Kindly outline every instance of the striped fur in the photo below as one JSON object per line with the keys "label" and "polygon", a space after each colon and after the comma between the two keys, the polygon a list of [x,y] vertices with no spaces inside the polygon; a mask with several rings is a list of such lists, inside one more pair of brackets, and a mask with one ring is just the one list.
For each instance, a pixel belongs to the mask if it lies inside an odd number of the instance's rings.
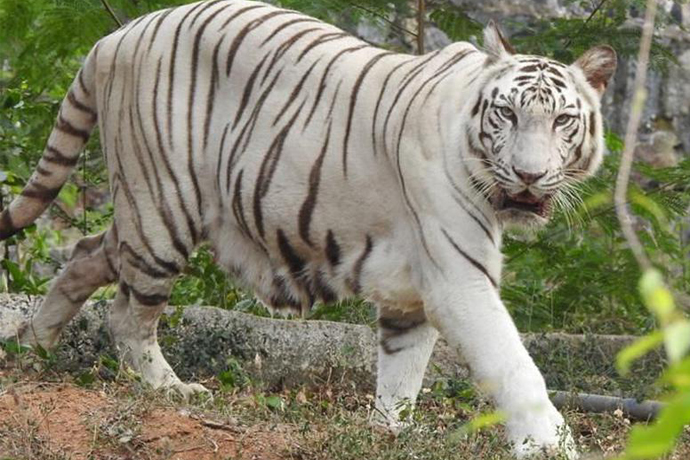
{"label": "striped fur", "polygon": [[[260,3],[240,0],[214,0],[156,12],[135,20],[99,42],[90,52],[66,97],[40,163],[24,191],[0,217],[0,238],[7,238],[36,219],[53,200],[75,166],[80,151],[98,121],[115,208],[114,224],[104,235],[81,242],[23,339],[52,346],[64,325],[98,286],[117,281],[120,285],[109,319],[115,340],[132,365],[154,386],[173,387],[185,393],[201,388],[182,384],[160,353],[156,338],[156,322],[168,298],[173,281],[197,245],[208,240],[222,265],[246,283],[270,307],[305,312],[315,303],[359,295],[378,303],[382,313],[378,406],[385,421],[396,424],[397,405],[404,397],[414,400],[438,331],[465,353],[479,380],[494,383],[493,397],[513,417],[508,430],[519,454],[533,452],[520,443],[531,437],[539,447],[556,445],[556,429],[563,421],[547,400],[540,375],[525,352],[499,298],[501,229],[512,222],[530,225],[546,221],[553,197],[569,183],[591,174],[601,161],[602,124],[598,98],[616,63],[610,48],[596,48],[571,67],[536,56],[514,55],[496,27],[487,27],[484,51],[462,42],[420,57],[380,50],[315,19]],[[534,414],[524,404],[535,401],[546,404],[544,411]],[[498,333],[496,346],[479,346]],[[497,364],[511,356],[511,365]]]}

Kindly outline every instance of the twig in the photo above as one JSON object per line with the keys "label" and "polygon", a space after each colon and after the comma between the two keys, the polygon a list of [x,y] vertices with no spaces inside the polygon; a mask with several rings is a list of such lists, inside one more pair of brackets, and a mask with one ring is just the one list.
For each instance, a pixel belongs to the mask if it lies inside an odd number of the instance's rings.
{"label": "twig", "polygon": [[106,10],[119,27],[123,27],[123,24],[116,15],[114,11],[110,5],[108,4],[107,0],[101,0],[101,2]]}
{"label": "twig", "polygon": [[[585,29],[588,24],[593,18],[594,16],[608,0],[601,0],[600,2],[593,10],[582,25],[578,31],[576,35],[580,35]],[[567,49],[572,43],[572,37],[567,40],[567,42],[563,46]]]}
{"label": "twig", "polygon": [[417,54],[422,56],[425,52],[425,30],[426,8],[425,0],[417,0],[417,34],[416,38],[417,42]]}
{"label": "twig", "polygon": [[651,269],[651,264],[633,228],[632,219],[626,204],[626,199],[630,174],[632,165],[634,149],[646,97],[646,84],[647,70],[653,34],[653,29],[657,3],[656,0],[647,0],[647,4],[637,62],[630,116],[626,130],[624,141],[624,150],[622,154],[614,195],[614,202],[621,229],[638,263],[643,270]]}
{"label": "twig", "polygon": [[413,37],[417,37],[417,34],[397,24],[393,21],[385,17],[385,16],[374,10],[372,10],[365,6],[356,3],[352,3],[352,7],[358,8],[379,19],[386,23],[399,32],[406,33]]}
{"label": "twig", "polygon": [[629,418],[636,420],[647,421],[654,419],[665,405],[657,401],[645,401],[639,402],[633,398],[624,398],[583,393],[573,393],[562,391],[553,391],[551,399],[554,404],[557,408],[574,408],[584,412],[593,413],[614,412],[618,409]]}

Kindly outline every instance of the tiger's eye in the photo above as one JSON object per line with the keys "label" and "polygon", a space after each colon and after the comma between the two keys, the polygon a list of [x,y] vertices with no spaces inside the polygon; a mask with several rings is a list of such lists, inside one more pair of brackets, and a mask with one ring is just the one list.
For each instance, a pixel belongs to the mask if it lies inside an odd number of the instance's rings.
{"label": "tiger's eye", "polygon": [[560,126],[564,125],[572,119],[570,118],[574,118],[573,116],[566,114],[562,114],[556,118],[554,122],[554,126]]}
{"label": "tiger's eye", "polygon": [[516,119],[515,112],[514,114],[513,110],[508,107],[499,107],[499,112],[501,116],[507,119],[512,121]]}

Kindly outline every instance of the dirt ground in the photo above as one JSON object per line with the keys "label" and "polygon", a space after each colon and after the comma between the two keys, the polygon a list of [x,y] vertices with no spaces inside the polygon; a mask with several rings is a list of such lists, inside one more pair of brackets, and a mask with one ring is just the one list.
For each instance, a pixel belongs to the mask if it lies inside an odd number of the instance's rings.
{"label": "dirt ground", "polygon": [[217,459],[276,460],[287,458],[281,455],[288,447],[288,426],[259,424],[249,428],[235,425],[231,422],[208,419],[185,410],[172,407],[133,407],[142,402],[137,400],[124,407],[122,401],[102,391],[82,388],[65,383],[42,383],[26,382],[12,386],[0,396],[0,458],[20,452],[33,460],[56,459],[86,460],[91,459],[124,459],[153,458],[181,460],[213,460]]}
{"label": "dirt ground", "polygon": [[[121,370],[114,376],[92,369],[93,379],[84,379],[83,375],[54,370],[52,363],[39,359],[22,359],[3,368],[0,361],[0,460],[411,460],[513,460],[500,425],[473,432],[466,431],[467,422],[493,410],[486,400],[476,395],[469,384],[454,382],[423,390],[412,425],[396,438],[372,428],[369,421],[374,397],[352,389],[332,387],[286,389],[278,392],[267,392],[256,387],[224,389],[216,378],[201,382],[214,390],[214,398],[186,402],[142,386],[136,377]],[[633,423],[620,413],[590,414],[567,411],[565,415],[586,460],[612,459],[621,454]],[[665,458],[669,460],[690,460],[690,426],[685,432],[675,452]]]}

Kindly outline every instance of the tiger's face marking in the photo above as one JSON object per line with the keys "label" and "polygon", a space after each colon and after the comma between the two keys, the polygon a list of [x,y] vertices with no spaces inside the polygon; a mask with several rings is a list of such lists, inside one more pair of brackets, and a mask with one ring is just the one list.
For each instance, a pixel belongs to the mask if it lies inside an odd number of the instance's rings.
{"label": "tiger's face marking", "polygon": [[597,47],[587,52],[576,62],[569,66],[544,57],[510,54],[501,42],[490,63],[491,73],[472,108],[473,124],[466,128],[471,152],[479,161],[469,161],[468,165],[478,191],[490,200],[500,221],[506,223],[532,226],[546,223],[557,205],[567,207],[568,195],[575,183],[592,174],[599,166],[602,156],[602,124],[599,108],[599,98],[615,68],[615,52],[607,47]]}

